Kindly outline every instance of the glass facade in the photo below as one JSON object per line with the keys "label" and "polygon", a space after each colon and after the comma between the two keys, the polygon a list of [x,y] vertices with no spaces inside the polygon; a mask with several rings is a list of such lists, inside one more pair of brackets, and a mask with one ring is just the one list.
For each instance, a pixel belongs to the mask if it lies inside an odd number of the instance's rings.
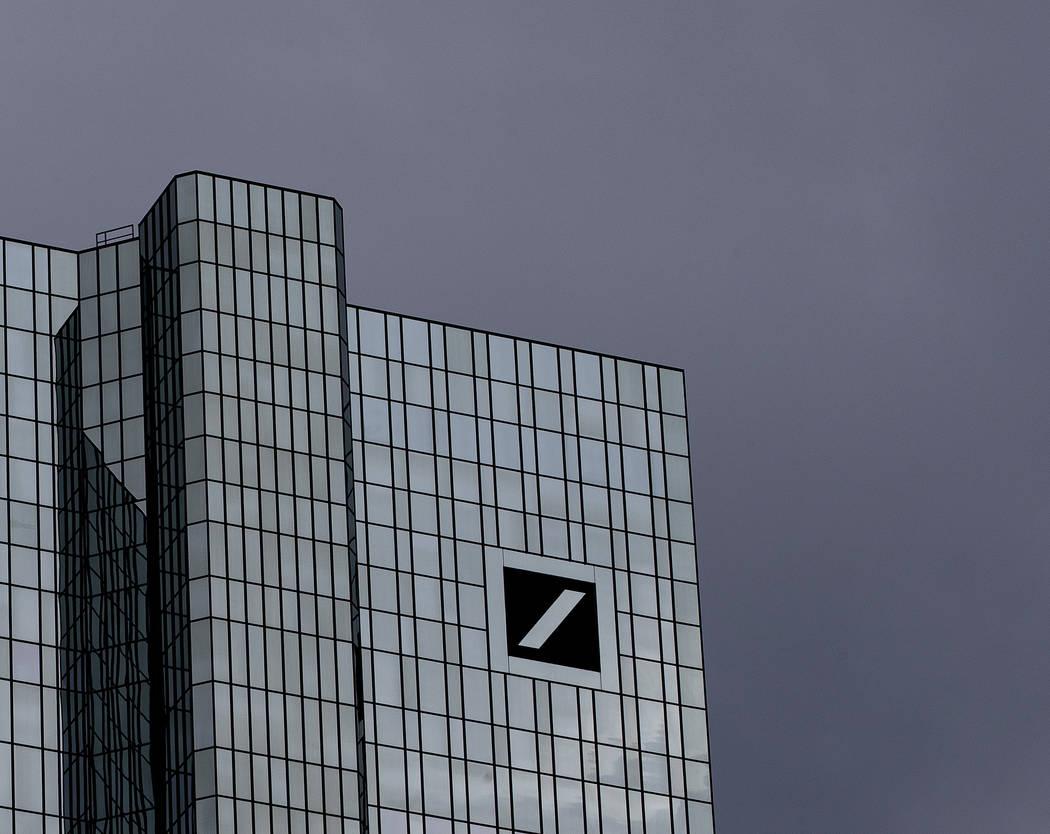
{"label": "glass facade", "polygon": [[61,566],[55,440],[57,371],[53,349],[55,334],[78,306],[78,270],[76,253],[0,239],[3,338],[0,342],[0,497],[0,831],[59,833],[63,807],[62,728],[60,634],[63,629],[60,598]]}
{"label": "glass facade", "polygon": [[194,172],[174,178],[139,225],[137,238],[76,253],[3,240],[0,565],[0,830],[18,832],[456,832],[707,832],[713,829],[683,377],[681,371],[350,306],[347,302],[341,208],[331,198]]}
{"label": "glass facade", "polygon": [[571,832],[698,832],[712,829],[696,575],[682,372],[364,309],[351,309],[349,317],[362,633],[369,818],[382,831],[452,831],[469,821],[472,831]]}
{"label": "glass facade", "polygon": [[68,831],[95,831],[98,827],[133,832],[153,831],[153,788],[150,765],[150,680],[148,628],[148,565],[146,535],[140,290],[137,242],[129,241],[80,254],[79,306],[57,331],[54,343],[55,368],[56,442],[60,616],[59,650],[62,687],[62,729],[64,814]]}

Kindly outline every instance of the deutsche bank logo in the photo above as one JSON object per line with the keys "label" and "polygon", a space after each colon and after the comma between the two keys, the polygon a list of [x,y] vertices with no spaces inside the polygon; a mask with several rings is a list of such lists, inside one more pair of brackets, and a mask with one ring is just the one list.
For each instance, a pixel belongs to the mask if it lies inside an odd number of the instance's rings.
{"label": "deutsche bank logo", "polygon": [[612,574],[610,568],[496,548],[486,548],[486,577],[490,657],[494,670],[613,691],[618,687],[618,668]]}
{"label": "deutsche bank logo", "polygon": [[514,568],[503,567],[506,617],[507,651],[509,655],[597,672],[601,672],[596,583]]}

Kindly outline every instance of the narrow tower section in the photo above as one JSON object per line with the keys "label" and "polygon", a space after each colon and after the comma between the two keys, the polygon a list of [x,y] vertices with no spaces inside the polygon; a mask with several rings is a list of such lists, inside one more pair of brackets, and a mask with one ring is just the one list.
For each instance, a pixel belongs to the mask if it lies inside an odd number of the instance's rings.
{"label": "narrow tower section", "polygon": [[55,336],[55,408],[59,567],[63,766],[64,774],[64,830],[70,834],[100,830],[150,834],[154,831],[151,770],[148,589],[146,545],[140,278],[138,244],[134,240],[81,252],[78,258],[79,304]]}
{"label": "narrow tower section", "polygon": [[348,355],[341,208],[330,198],[196,173],[176,177],[140,226],[146,390],[148,545],[152,568],[151,599],[163,637],[154,650],[155,681],[164,681],[154,694],[154,777],[157,811],[166,831],[360,831],[362,719],[355,672],[356,612],[350,460]]}
{"label": "narrow tower section", "polygon": [[56,541],[57,500],[55,488],[54,426],[54,335],[77,306],[77,266],[76,253],[0,238],[0,528],[0,831],[16,834],[57,830],[63,809],[61,749],[62,745],[59,633],[61,629],[60,575],[61,543]]}

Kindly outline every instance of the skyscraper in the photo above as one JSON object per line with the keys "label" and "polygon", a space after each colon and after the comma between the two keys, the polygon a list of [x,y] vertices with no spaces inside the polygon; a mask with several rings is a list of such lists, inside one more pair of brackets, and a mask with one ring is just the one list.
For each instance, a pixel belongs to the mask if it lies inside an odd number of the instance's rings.
{"label": "skyscraper", "polygon": [[681,371],[347,305],[341,208],[330,198],[194,172],[173,179],[130,238],[77,253],[4,240],[4,510],[0,515],[0,701],[0,796],[0,829],[16,831],[343,832],[704,832],[712,829],[696,563]]}

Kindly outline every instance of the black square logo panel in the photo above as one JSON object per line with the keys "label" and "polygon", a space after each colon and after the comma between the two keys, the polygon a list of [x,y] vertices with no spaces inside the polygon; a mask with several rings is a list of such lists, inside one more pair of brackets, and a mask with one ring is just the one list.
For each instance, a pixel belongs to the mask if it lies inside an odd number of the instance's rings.
{"label": "black square logo panel", "polygon": [[504,592],[506,613],[507,650],[509,656],[591,671],[601,672],[596,585],[592,582],[504,566]]}

